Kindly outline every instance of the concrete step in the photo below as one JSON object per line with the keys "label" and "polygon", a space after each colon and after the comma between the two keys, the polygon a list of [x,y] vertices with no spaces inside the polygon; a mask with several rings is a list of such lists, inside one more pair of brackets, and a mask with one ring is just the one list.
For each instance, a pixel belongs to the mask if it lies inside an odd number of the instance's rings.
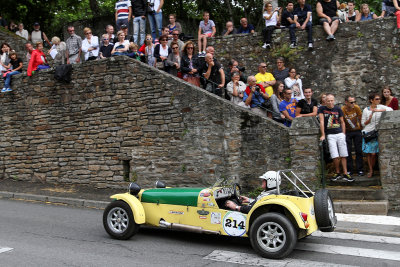
{"label": "concrete step", "polygon": [[333,200],[339,199],[352,200],[386,200],[387,198],[382,188],[379,186],[362,187],[358,186],[328,186],[327,189],[329,190]]}
{"label": "concrete step", "polygon": [[355,180],[355,181],[350,183],[344,180],[332,181],[329,179],[332,177],[328,176],[327,179],[327,185],[334,186],[350,186],[348,185],[355,186],[360,186],[365,187],[372,186],[376,186],[380,185],[380,180],[378,176],[374,176],[370,178],[369,178],[366,176],[358,176],[354,175],[352,176]]}
{"label": "concrete step", "polygon": [[346,200],[334,200],[334,207],[336,213],[355,214],[376,215],[383,215],[387,216],[389,204],[387,200],[369,201]]}

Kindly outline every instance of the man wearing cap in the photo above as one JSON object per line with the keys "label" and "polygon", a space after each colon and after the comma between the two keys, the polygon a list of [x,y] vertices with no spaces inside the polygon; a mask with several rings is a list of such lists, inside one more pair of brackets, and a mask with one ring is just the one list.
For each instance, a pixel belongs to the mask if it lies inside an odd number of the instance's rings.
{"label": "man wearing cap", "polygon": [[132,11],[131,2],[130,0],[118,0],[115,5],[115,13],[116,27],[117,31],[121,30],[121,26],[124,25],[122,24],[129,25],[130,19],[132,15]]}
{"label": "man wearing cap", "polygon": [[45,33],[40,30],[40,24],[37,22],[35,22],[33,26],[34,30],[35,31],[32,31],[30,38],[29,38],[33,44],[34,45],[36,45],[37,42],[41,42],[44,43],[44,40],[51,48],[51,44],[48,39]]}
{"label": "man wearing cap", "polygon": [[82,41],[81,37],[75,34],[75,31],[73,26],[69,26],[68,28],[68,32],[70,36],[66,41],[66,45],[67,49],[66,50],[66,54],[67,64],[75,64],[80,63],[80,59],[82,50],[81,49],[82,45]]}
{"label": "man wearing cap", "polygon": [[[128,33],[128,26],[126,24],[122,24],[121,27],[121,32],[122,30],[125,36],[124,40],[128,40],[129,42],[133,42],[133,36],[130,36]],[[119,42],[118,37],[119,36],[115,36],[114,41],[113,39],[114,44],[118,42]]]}

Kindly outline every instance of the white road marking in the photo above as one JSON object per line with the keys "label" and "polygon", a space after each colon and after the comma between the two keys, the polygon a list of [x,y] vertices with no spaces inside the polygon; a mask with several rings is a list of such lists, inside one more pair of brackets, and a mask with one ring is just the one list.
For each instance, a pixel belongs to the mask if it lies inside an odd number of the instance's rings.
{"label": "white road marking", "polygon": [[214,250],[213,252],[203,258],[204,259],[222,262],[227,262],[237,264],[242,264],[255,266],[276,267],[292,267],[303,266],[324,267],[328,267],[351,266],[349,265],[341,265],[323,262],[302,260],[298,259],[288,258],[277,260],[263,258],[255,254],[243,253],[236,252],[230,251],[218,250]]}
{"label": "white road marking", "polygon": [[400,245],[400,238],[383,236],[366,235],[362,234],[347,233],[337,232],[324,232],[316,231],[310,236],[317,237],[332,238],[337,239],[341,239],[358,241],[371,242],[379,243],[392,244]]}
{"label": "white road marking", "polygon": [[337,246],[312,243],[301,242],[297,244],[296,249],[299,250],[317,252],[333,254],[341,255],[354,256],[371,258],[378,259],[383,259],[387,260],[400,261],[400,253],[397,251],[389,251],[372,249],[368,249],[353,247]]}
{"label": "white road marking", "polygon": [[13,248],[9,248],[7,247],[1,248],[0,246],[0,253],[1,253],[13,250]]}
{"label": "white road marking", "polygon": [[352,214],[348,214],[336,213],[336,214],[338,221],[349,222],[367,223],[374,224],[389,225],[400,226],[400,217],[387,216],[375,215],[368,215]]}

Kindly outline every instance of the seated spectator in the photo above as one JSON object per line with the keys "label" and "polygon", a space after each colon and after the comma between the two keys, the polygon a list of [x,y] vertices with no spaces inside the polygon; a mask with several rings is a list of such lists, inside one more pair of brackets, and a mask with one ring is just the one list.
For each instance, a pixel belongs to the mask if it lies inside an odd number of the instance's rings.
{"label": "seated spectator", "polygon": [[289,75],[289,70],[286,66],[285,68],[285,59],[282,57],[278,57],[276,61],[277,67],[272,73],[277,82],[278,81],[284,82],[284,81]]}
{"label": "seated spectator", "polygon": [[106,33],[108,37],[109,43],[109,44],[113,46],[114,44],[114,37],[115,39],[114,31],[114,27],[111,25],[107,25],[105,29],[106,29]]}
{"label": "seated spectator", "polygon": [[129,57],[137,60],[142,61],[142,56],[145,56],[140,52],[138,50],[138,45],[135,43],[131,42],[129,46],[129,50],[127,56],[129,56]]}
{"label": "seated spectator", "polygon": [[20,36],[21,37],[26,39],[27,40],[29,39],[29,35],[28,31],[24,29],[24,27],[23,23],[19,23],[18,28],[17,32],[16,30],[16,35]]}
{"label": "seated spectator", "polygon": [[97,36],[93,36],[92,32],[90,28],[87,27],[83,29],[83,30],[85,37],[85,38],[82,42],[82,50],[84,54],[85,61],[95,60],[98,58],[99,50],[99,41]]}
{"label": "seated spectator", "polygon": [[75,34],[75,31],[73,26],[69,26],[68,28],[68,32],[71,36],[65,42],[67,47],[66,54],[67,64],[75,64],[80,63],[81,54],[82,50],[81,49],[82,45],[82,41],[81,37]]}
{"label": "seated spectator", "polygon": [[10,62],[9,53],[11,52],[11,48],[8,43],[2,43],[1,47],[0,56],[0,71],[2,72],[7,71],[7,67],[9,66],[9,60]]}
{"label": "seated spectator", "polygon": [[182,57],[181,54],[178,43],[176,42],[172,42],[171,45],[172,53],[169,54],[167,59],[165,62],[165,64],[167,72],[171,74],[180,78],[182,78],[182,74],[180,70],[181,60]]}
{"label": "seated spectator", "polygon": [[133,42],[139,46],[141,46],[144,44],[146,32],[146,16],[148,4],[146,0],[138,0],[134,1],[131,1],[132,7],[133,30]]}
{"label": "seated spectator", "polygon": [[216,31],[215,23],[211,20],[209,18],[209,12],[205,11],[204,13],[203,11],[203,20],[199,23],[198,37],[199,57],[205,57],[206,53],[207,42],[207,38],[216,36],[215,35]]}
{"label": "seated spectator", "polygon": [[280,24],[286,28],[289,28],[290,39],[291,45],[290,43],[290,48],[294,48],[297,46],[296,41],[295,31],[296,27],[296,23],[294,19],[294,5],[292,1],[288,1],[287,4],[286,8],[282,11],[281,20]]}
{"label": "seated spectator", "polygon": [[188,82],[196,86],[200,87],[200,78],[199,73],[200,65],[199,58],[197,57],[194,45],[195,44],[191,41],[187,41],[189,42],[186,42],[183,48],[183,53],[181,61],[181,70],[183,74],[183,79]]}
{"label": "seated spectator", "polygon": [[[312,27],[312,9],[310,5],[305,3],[305,0],[298,0],[298,4],[299,4],[294,10],[294,18],[297,30],[305,30],[307,31],[308,41],[308,50],[314,49],[313,48]],[[294,33],[294,28],[293,30],[293,35]]]}
{"label": "seated spectator", "polygon": [[304,89],[304,94],[305,98],[298,101],[298,103],[296,109],[296,117],[315,117],[317,116],[318,108],[318,102],[316,99],[312,98],[313,93],[312,89],[308,87],[309,88]]}
{"label": "seated spectator", "polygon": [[273,113],[272,114],[272,119],[278,122],[283,124],[284,122],[285,116],[280,112],[279,107],[279,106],[281,102],[284,98],[283,93],[283,91],[285,87],[283,82],[278,80],[273,87],[273,92],[274,92],[270,98],[270,100],[272,108]]}
{"label": "seated spectator", "polygon": [[15,23],[14,21],[11,21],[9,25],[9,31],[16,33],[17,30],[18,32],[18,27]]}
{"label": "seated spectator", "polygon": [[50,68],[47,61],[46,57],[43,51],[43,43],[39,42],[36,44],[36,48],[32,53],[31,58],[29,62],[27,73],[27,76],[33,76],[31,75],[35,73],[33,72],[39,71],[43,69],[47,69]]}
{"label": "seated spectator", "polygon": [[66,44],[65,42],[61,42],[60,38],[56,37],[53,37],[51,41],[53,45],[49,51],[48,52],[49,55],[53,54],[56,50],[56,53],[53,59],[53,63],[55,66],[60,65],[66,64],[66,57],[65,59],[66,51]]}
{"label": "seated spectator", "polygon": [[[124,40],[128,40],[129,42],[133,42],[133,37],[128,34],[128,26],[124,24],[120,26],[121,30],[124,34]],[[119,41],[118,34],[117,35],[114,39],[114,44]]]}
{"label": "seated spectator", "polygon": [[25,44],[25,48],[27,52],[26,55],[26,62],[29,62],[31,57],[31,55],[34,49],[32,43],[29,42]]}
{"label": "seated spectator", "polygon": [[154,57],[156,58],[157,64],[156,62],[156,67],[160,69],[164,69],[165,67],[165,62],[167,59],[169,54],[173,52],[172,51],[171,49],[167,44],[168,40],[168,36],[166,35],[162,35],[160,38],[160,44],[157,44],[154,49]]}
{"label": "seated spectator", "polygon": [[267,49],[271,49],[271,44],[272,34],[276,27],[279,20],[279,8],[275,8],[275,10],[273,10],[272,4],[269,2],[265,4],[264,10],[263,17],[265,21],[265,27],[262,32],[263,36],[264,45],[262,47]]}
{"label": "seated spectator", "polygon": [[337,16],[337,9],[338,9],[340,5],[339,1],[335,0],[319,0],[319,1],[316,6],[316,8],[317,14],[320,19],[320,23],[323,26],[324,30],[328,35],[326,39],[327,41],[331,41],[335,40],[334,34],[338,28],[339,24],[339,19]]}
{"label": "seated spectator", "polygon": [[302,88],[302,82],[300,78],[300,74],[297,74],[295,69],[294,68],[290,68],[289,71],[289,78],[288,76],[285,80],[285,83],[286,87],[291,89],[292,91],[292,95],[291,97],[296,99],[298,101],[305,98],[304,97],[304,96]]}
{"label": "seated spectator", "polygon": [[396,16],[397,18],[397,27],[394,32],[394,34],[399,33],[400,33],[400,4],[399,0],[383,0],[382,3],[382,12],[380,16],[381,18],[389,16]]}
{"label": "seated spectator", "polygon": [[169,17],[169,24],[167,26],[169,30],[169,37],[170,39],[173,38],[173,31],[177,30],[178,31],[178,35],[182,33],[182,28],[180,23],[178,22],[176,22],[176,14],[170,14]]}
{"label": "seated spectator", "polygon": [[348,2],[347,3],[347,7],[348,9],[346,13],[346,22],[352,21],[356,21],[356,17],[358,16],[359,12],[358,10],[355,10],[355,7],[354,2],[350,1]]}
{"label": "seated spectator", "polygon": [[361,13],[360,11],[357,17],[356,16],[356,21],[365,21],[375,19],[379,18],[378,17],[377,15],[370,11],[368,4],[362,4],[361,7]]}
{"label": "seated spectator", "polygon": [[249,76],[247,81],[248,85],[245,91],[243,96],[243,100],[247,106],[250,106],[251,111],[252,111],[261,116],[267,116],[266,112],[262,107],[265,101],[269,99],[269,95],[266,92],[262,84],[257,83],[257,79],[253,76]]}
{"label": "seated spectator", "polygon": [[177,43],[179,47],[179,51],[182,51],[184,44],[184,42],[179,39],[179,32],[178,30],[174,30],[172,33],[172,40],[169,40],[168,42],[168,46],[171,46],[172,41],[173,42]]}
{"label": "seated spectator", "polygon": [[35,22],[33,26],[34,30],[31,33],[30,37],[30,41],[34,44],[39,43],[37,42],[42,42],[42,43],[46,42],[50,48],[51,46],[51,45],[46,35],[43,31],[40,30],[40,24],[37,22]]}
{"label": "seated spectator", "polygon": [[240,73],[238,72],[234,72],[229,76],[231,76],[231,80],[227,85],[227,94],[229,95],[230,101],[234,103],[235,104],[240,105],[245,107],[243,100],[244,92],[246,88],[246,84],[242,81],[240,81]]}
{"label": "seated spectator", "polygon": [[291,97],[292,95],[292,91],[290,88],[286,88],[283,90],[283,94],[284,98],[281,102],[279,106],[279,111],[283,114],[285,118],[284,125],[288,127],[290,127],[292,122],[295,117],[296,111],[297,102],[296,99]]}
{"label": "seated spectator", "polygon": [[113,46],[109,41],[110,39],[108,34],[103,34],[102,37],[102,45],[100,48],[99,52],[99,56],[101,59],[106,58],[107,58],[111,57],[111,53],[113,48]]}
{"label": "seated spectator", "polygon": [[265,89],[265,90],[269,97],[270,96],[273,94],[273,90],[272,86],[276,83],[276,81],[274,77],[271,73],[265,72],[267,71],[267,67],[266,63],[262,62],[264,63],[260,63],[258,67],[259,71],[260,72],[256,74],[255,77],[257,79],[257,83],[261,84]]}
{"label": "seated spectator", "polygon": [[386,106],[391,108],[394,110],[398,110],[399,108],[398,100],[395,96],[394,98],[392,91],[389,87],[390,86],[386,86],[382,89],[381,94],[381,103]]}
{"label": "seated spectator", "polygon": [[10,88],[11,81],[11,77],[14,75],[20,74],[23,64],[22,60],[18,58],[16,52],[12,51],[9,55],[10,57],[10,62],[6,69],[10,69],[11,70],[6,73],[5,72],[5,76],[3,75],[4,79],[5,77],[4,88],[0,91],[3,92],[7,92],[12,91],[11,86]]}
{"label": "seated spectator", "polygon": [[222,95],[222,88],[224,87],[225,83],[225,75],[222,67],[218,62],[214,61],[213,55],[211,53],[207,53],[205,57],[205,61],[201,68],[199,72],[205,80],[205,85],[204,89],[221,97]]}
{"label": "seated spectator", "polygon": [[245,83],[247,80],[247,78],[244,73],[245,69],[245,67],[239,67],[239,66],[238,62],[234,59],[231,59],[228,64],[228,68],[224,70],[225,74],[225,79],[226,83],[225,87],[227,84],[227,83],[231,81],[231,74],[234,73],[239,73],[240,77],[239,76],[241,82]]}
{"label": "seated spectator", "polygon": [[169,35],[169,28],[167,27],[162,27],[162,32],[161,30],[162,34],[162,35],[166,35],[169,41],[170,40],[172,39],[172,35]]}
{"label": "seated spectator", "polygon": [[0,26],[5,27],[3,28],[8,29],[8,25],[7,21],[3,18],[1,12],[0,15]]}
{"label": "seated spectator", "polygon": [[116,42],[115,43],[113,48],[111,52],[111,55],[114,56],[123,55],[127,55],[129,48],[129,40],[127,40],[126,41],[124,32],[121,30],[122,31],[118,31],[117,35],[118,41]]}
{"label": "seated spectator", "polygon": [[156,66],[156,59],[154,56],[154,52],[155,44],[153,44],[152,40],[152,36],[151,34],[147,34],[146,37],[144,45],[145,45],[145,53],[146,63],[151,66],[154,67]]}
{"label": "seated spectator", "polygon": [[232,21],[228,21],[226,24],[226,28],[222,33],[223,36],[227,36],[233,34],[237,34],[237,30],[235,29]]}
{"label": "seated spectator", "polygon": [[253,25],[252,24],[248,24],[247,18],[241,18],[240,22],[241,26],[239,28],[237,32],[239,34],[250,33],[254,33],[255,29]]}

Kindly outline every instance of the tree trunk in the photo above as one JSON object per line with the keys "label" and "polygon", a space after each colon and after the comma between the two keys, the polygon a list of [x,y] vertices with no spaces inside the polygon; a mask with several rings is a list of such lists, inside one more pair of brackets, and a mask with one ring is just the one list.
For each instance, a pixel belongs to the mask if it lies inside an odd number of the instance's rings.
{"label": "tree trunk", "polygon": [[94,15],[99,15],[100,11],[99,6],[97,2],[97,0],[89,0],[90,8],[91,10],[93,15],[96,16]]}
{"label": "tree trunk", "polygon": [[231,21],[233,22],[234,21],[233,16],[231,5],[231,0],[224,0],[226,5],[227,5],[228,12],[230,20]]}

